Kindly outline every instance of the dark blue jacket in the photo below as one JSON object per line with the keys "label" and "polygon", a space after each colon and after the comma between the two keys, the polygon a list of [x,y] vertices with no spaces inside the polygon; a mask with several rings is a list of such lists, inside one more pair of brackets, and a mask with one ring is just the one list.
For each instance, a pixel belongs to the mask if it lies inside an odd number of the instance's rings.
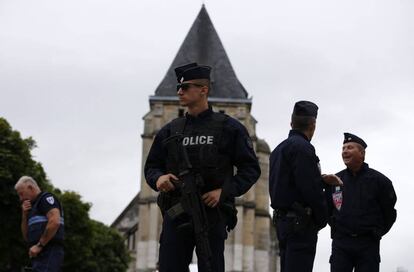
{"label": "dark blue jacket", "polygon": [[346,169],[336,174],[342,179],[344,186],[327,186],[326,194],[331,216],[330,224],[332,229],[332,234],[333,238],[343,235],[373,235],[378,238],[380,238],[389,231],[396,219],[396,211],[394,208],[397,198],[391,181],[386,176],[375,170],[370,168],[365,162],[359,172],[354,176],[350,170]]}
{"label": "dark blue jacket", "polygon": [[[220,138],[217,143],[219,154],[228,158],[229,164],[237,168],[237,172],[234,176],[232,172],[229,178],[223,176],[222,193],[221,199],[238,197],[247,192],[260,176],[260,169],[258,161],[254,151],[250,137],[245,127],[239,122],[233,118],[227,116]],[[171,123],[168,123],[157,133],[148,155],[145,165],[144,171],[147,183],[153,190],[157,191],[156,184],[157,179],[162,175],[169,173],[167,166],[168,151],[165,145],[163,145],[163,141],[171,135]],[[185,117],[186,121],[184,133],[195,137],[199,131],[206,132],[206,124],[210,123],[213,115],[222,113],[214,113],[210,108],[195,117],[187,114]],[[198,142],[194,139],[194,143]]]}
{"label": "dark blue jacket", "polygon": [[306,136],[298,130],[291,130],[288,138],[278,145],[271,154],[270,158],[269,189],[271,201],[271,208],[278,209],[289,210],[293,203],[297,202],[312,209],[312,215],[316,225],[320,228],[326,227],[327,219],[327,205],[324,197],[323,186],[319,164],[319,160],[315,153],[315,149]]}

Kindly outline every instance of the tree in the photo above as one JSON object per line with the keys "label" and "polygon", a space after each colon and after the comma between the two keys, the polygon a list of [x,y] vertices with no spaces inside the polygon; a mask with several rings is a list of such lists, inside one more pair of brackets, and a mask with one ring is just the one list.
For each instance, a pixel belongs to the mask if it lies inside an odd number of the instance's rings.
{"label": "tree", "polygon": [[41,187],[49,190],[53,188],[47,180],[45,173],[41,164],[34,161],[31,155],[30,150],[35,147],[35,143],[32,138],[22,139],[19,132],[13,131],[6,119],[0,118],[0,221],[0,271],[18,271],[22,263],[28,263],[27,250],[20,231],[20,220],[21,210],[19,200],[14,188],[16,182],[22,175],[29,175],[36,179]]}
{"label": "tree", "polygon": [[96,271],[95,269],[91,269],[93,265],[89,264],[90,260],[93,255],[91,246],[92,244],[92,229],[90,226],[90,221],[88,213],[91,205],[87,203],[83,203],[80,196],[73,192],[66,192],[60,196],[61,202],[64,210],[65,230],[65,261],[63,267],[63,271]]}
{"label": "tree", "polygon": [[124,271],[127,269],[130,258],[123,239],[117,231],[108,227],[101,223],[90,219],[88,213],[91,206],[87,203],[83,203],[79,195],[73,192],[66,192],[60,196],[65,215],[65,261],[63,271],[68,272],[74,271],[119,272]]}
{"label": "tree", "polygon": [[74,192],[62,192],[58,189],[54,188],[48,180],[41,164],[33,160],[31,150],[37,146],[33,138],[22,139],[19,131],[14,131],[6,120],[0,117],[0,248],[0,271],[21,271],[21,267],[25,266],[28,262],[28,248],[20,232],[21,214],[21,208],[18,197],[14,189],[14,185],[19,178],[24,175],[32,176],[38,183],[42,190],[54,193],[60,200],[64,209],[65,231],[65,260],[62,271],[68,272],[79,271],[91,271],[104,272],[109,271],[120,272],[128,269],[129,255],[122,237],[114,230],[100,223],[89,218],[90,204],[82,202],[80,195]]}
{"label": "tree", "polygon": [[100,265],[96,271],[102,272],[123,271],[127,268],[130,260],[130,257],[126,249],[124,240],[119,233],[115,229],[109,228],[103,224],[97,221],[91,220],[91,224],[93,231],[93,241],[92,245],[93,253],[93,258],[97,264],[105,263],[105,265]]}

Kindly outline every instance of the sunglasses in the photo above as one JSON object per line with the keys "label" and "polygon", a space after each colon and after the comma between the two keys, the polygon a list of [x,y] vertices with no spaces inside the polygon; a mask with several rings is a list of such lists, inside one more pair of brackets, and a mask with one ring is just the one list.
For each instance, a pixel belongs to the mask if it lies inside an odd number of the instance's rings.
{"label": "sunglasses", "polygon": [[201,87],[205,86],[203,85],[202,85],[194,83],[178,83],[177,86],[177,93],[181,88],[181,90],[186,91],[192,86]]}

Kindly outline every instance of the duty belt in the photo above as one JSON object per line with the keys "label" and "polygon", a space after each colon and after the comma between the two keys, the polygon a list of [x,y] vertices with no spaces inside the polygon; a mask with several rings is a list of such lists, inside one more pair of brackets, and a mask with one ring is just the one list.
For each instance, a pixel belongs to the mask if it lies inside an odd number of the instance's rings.
{"label": "duty belt", "polygon": [[369,237],[373,236],[372,235],[372,234],[368,232],[364,232],[362,233],[348,233],[348,236],[354,238]]}
{"label": "duty belt", "polygon": [[359,238],[370,237],[373,235],[369,232],[351,232],[337,231],[336,233],[337,237],[342,237]]}

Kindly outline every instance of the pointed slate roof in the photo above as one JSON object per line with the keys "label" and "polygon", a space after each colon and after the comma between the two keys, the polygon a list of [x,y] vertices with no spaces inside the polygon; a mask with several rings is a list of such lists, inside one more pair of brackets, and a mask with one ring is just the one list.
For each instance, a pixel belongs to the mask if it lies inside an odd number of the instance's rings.
{"label": "pointed slate roof", "polygon": [[239,81],[234,71],[222,44],[204,5],[203,5],[198,15],[164,78],[156,89],[155,94],[150,99],[158,100],[164,98],[169,100],[173,97],[176,97],[176,86],[177,82],[175,77],[174,68],[191,62],[196,62],[203,65],[208,65],[212,67],[211,76],[211,88],[209,96],[209,100],[233,102],[251,102],[245,89]]}

